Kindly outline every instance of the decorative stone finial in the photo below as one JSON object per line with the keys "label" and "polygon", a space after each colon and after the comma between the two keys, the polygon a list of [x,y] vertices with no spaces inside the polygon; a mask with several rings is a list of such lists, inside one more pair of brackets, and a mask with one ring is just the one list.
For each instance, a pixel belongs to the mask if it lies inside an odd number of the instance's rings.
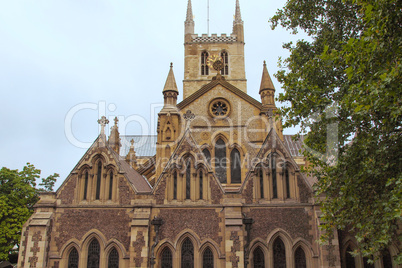
{"label": "decorative stone finial", "polygon": [[134,148],[134,139],[131,139],[130,144],[131,144],[130,148]]}
{"label": "decorative stone finial", "polygon": [[105,117],[107,116],[102,116],[101,119],[100,119],[96,122],[99,122],[97,123],[101,125],[101,133],[99,134],[104,135],[105,135],[105,127],[109,122],[109,120]]}
{"label": "decorative stone finial", "polygon": [[114,119],[115,125],[116,127],[119,121],[118,117],[116,116]]}

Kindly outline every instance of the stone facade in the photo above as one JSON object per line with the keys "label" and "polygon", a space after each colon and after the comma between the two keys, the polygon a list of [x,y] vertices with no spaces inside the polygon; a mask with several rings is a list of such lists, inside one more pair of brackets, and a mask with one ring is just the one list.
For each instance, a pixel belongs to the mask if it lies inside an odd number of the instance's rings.
{"label": "stone facade", "polygon": [[[341,233],[324,245],[319,244],[320,209],[314,201],[311,182],[300,170],[305,163],[303,157],[295,150],[297,142],[283,136],[281,120],[275,116],[274,87],[264,63],[260,92],[261,102],[247,95],[244,61],[244,35],[238,0],[232,35],[195,36],[191,4],[189,0],[185,25],[185,72],[183,84],[183,102],[177,103],[178,90],[171,66],[163,92],[165,104],[159,114],[155,155],[148,159],[137,158],[133,142],[129,150],[120,150],[120,136],[116,119],[109,139],[103,132],[108,121],[105,117],[98,121],[102,127],[101,133],[58,190],[54,193],[43,194],[35,207],[35,212],[23,227],[18,267],[196,267],[278,267],[299,268],[346,267],[346,249],[356,244],[351,236]],[[225,59],[217,59],[210,63],[208,75],[202,74],[202,54],[205,50],[212,56],[225,51],[228,55],[228,73],[223,75],[212,69]],[[390,255],[398,254],[398,246],[391,246]],[[363,260],[356,257],[356,267],[363,267]],[[375,267],[384,267],[379,260]],[[120,156],[121,151],[129,153]]]}

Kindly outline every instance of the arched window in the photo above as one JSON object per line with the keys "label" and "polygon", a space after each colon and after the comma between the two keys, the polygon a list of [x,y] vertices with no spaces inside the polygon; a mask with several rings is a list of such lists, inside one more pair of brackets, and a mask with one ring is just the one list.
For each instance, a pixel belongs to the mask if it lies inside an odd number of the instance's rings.
{"label": "arched window", "polygon": [[264,184],[263,175],[263,171],[261,166],[259,166],[256,173],[259,180],[260,188],[260,198],[263,199],[264,197]]}
{"label": "arched window", "polygon": [[227,181],[226,160],[227,162],[226,155],[226,147],[225,143],[222,139],[218,139],[215,145],[215,171],[216,175],[221,183],[226,183]]}
{"label": "arched window", "polygon": [[84,188],[84,194],[83,199],[86,200],[87,200],[88,183],[88,179],[89,175],[88,176],[88,171],[85,172]]}
{"label": "arched window", "polygon": [[208,163],[211,164],[211,156],[210,151],[206,148],[204,149],[203,149],[202,153],[203,153]]}
{"label": "arched window", "polygon": [[306,262],[306,258],[304,250],[300,247],[298,247],[295,253],[295,268],[305,268],[307,267]]}
{"label": "arched window", "polygon": [[277,185],[276,162],[276,157],[275,155],[271,155],[271,164],[272,180],[273,198],[278,198],[277,189]]}
{"label": "arched window", "polygon": [[214,266],[214,257],[212,252],[210,248],[208,248],[210,247],[206,248],[203,254],[203,258],[202,267],[205,268],[213,268]]}
{"label": "arched window", "polygon": [[228,75],[229,70],[229,66],[228,53],[225,51],[224,50],[221,54],[221,57],[223,61],[224,67],[221,71],[221,75]]}
{"label": "arched window", "polygon": [[235,148],[231,151],[230,159],[231,163],[231,183],[241,183],[241,162],[240,155],[239,151]]}
{"label": "arched window", "polygon": [[253,267],[256,268],[265,268],[265,261],[264,254],[261,248],[259,247],[258,247],[254,250],[253,257]]}
{"label": "arched window", "polygon": [[167,247],[165,247],[162,252],[161,257],[161,268],[172,268],[172,255],[171,250]]}
{"label": "arched window", "polygon": [[345,258],[346,264],[346,268],[355,268],[355,259],[351,254],[352,250],[351,250],[350,246],[346,249]]}
{"label": "arched window", "polygon": [[201,54],[201,75],[209,75],[209,68],[207,64],[208,52],[204,51]]}
{"label": "arched window", "polygon": [[109,188],[109,200],[112,200],[113,186],[113,172],[110,172]]}
{"label": "arched window", "polygon": [[203,199],[203,174],[202,169],[199,173],[199,199]]}
{"label": "arched window", "polygon": [[87,268],[99,268],[100,254],[100,247],[99,243],[97,239],[93,239],[89,245],[88,252]]}
{"label": "arched window", "polygon": [[182,245],[181,256],[181,267],[186,268],[194,268],[194,250],[193,245],[190,239],[188,238],[186,238],[183,243]]}
{"label": "arched window", "polygon": [[118,268],[119,266],[119,255],[117,250],[115,249],[117,248],[113,248],[110,252],[109,254],[108,261],[108,268]]}
{"label": "arched window", "polygon": [[186,199],[190,199],[191,195],[191,162],[190,158],[187,159],[186,168]]}
{"label": "arched window", "polygon": [[274,264],[274,268],[286,268],[286,256],[285,247],[283,241],[279,238],[277,238],[274,243],[273,246],[273,254]]}
{"label": "arched window", "polygon": [[284,166],[284,173],[286,189],[286,198],[290,198],[290,189],[289,174],[289,170],[288,163],[285,163]]}
{"label": "arched window", "polygon": [[98,162],[98,169],[97,176],[96,193],[96,200],[99,200],[100,198],[101,181],[102,164],[101,162]]}
{"label": "arched window", "polygon": [[173,175],[173,199],[177,199],[177,171],[175,171]]}
{"label": "arched window", "polygon": [[78,252],[74,246],[73,248],[70,252],[68,259],[68,268],[78,268],[79,258]]}
{"label": "arched window", "polygon": [[392,268],[392,260],[389,250],[383,250],[382,253],[382,258],[383,268]]}

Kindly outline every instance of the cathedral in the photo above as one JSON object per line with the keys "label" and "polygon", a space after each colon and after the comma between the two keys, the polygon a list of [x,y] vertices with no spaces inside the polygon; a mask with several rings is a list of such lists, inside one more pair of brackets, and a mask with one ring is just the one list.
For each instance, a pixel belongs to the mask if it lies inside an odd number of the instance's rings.
{"label": "cathedral", "polygon": [[[176,103],[179,92],[171,64],[162,93],[164,105],[158,115],[157,135],[153,136],[124,136],[119,133],[117,117],[112,123],[110,135],[106,137],[105,128],[110,122],[104,116],[98,120],[102,131],[56,192],[41,194],[33,215],[23,226],[19,254],[18,267],[87,268],[132,268],[136,267],[173,268],[273,267],[277,268],[360,267],[399,267],[392,263],[392,256],[397,255],[397,247],[392,247],[372,266],[362,258],[348,253],[356,248],[356,242],[350,234],[334,231],[334,236],[325,244],[318,243],[320,235],[320,209],[313,199],[314,178],[302,173],[300,168],[307,164],[301,152],[303,142],[283,133],[281,119],[276,115],[275,90],[265,63],[263,63],[259,101],[247,95],[244,50],[244,28],[238,0],[236,2],[232,34],[195,35],[191,0],[188,0],[184,34],[184,66],[183,101]],[[135,147],[139,140],[146,141]]]}

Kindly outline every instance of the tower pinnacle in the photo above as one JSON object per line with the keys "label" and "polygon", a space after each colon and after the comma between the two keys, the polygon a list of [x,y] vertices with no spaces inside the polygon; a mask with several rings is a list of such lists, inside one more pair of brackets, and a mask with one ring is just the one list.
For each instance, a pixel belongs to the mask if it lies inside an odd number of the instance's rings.
{"label": "tower pinnacle", "polygon": [[239,0],[236,0],[236,6],[235,15],[234,24],[243,24],[243,22],[241,16],[241,12],[240,7]]}
{"label": "tower pinnacle", "polygon": [[239,0],[236,0],[236,4],[235,15],[233,23],[233,35],[234,33],[237,37],[237,40],[241,42],[244,42],[244,30],[243,21],[241,17],[241,14]]}

